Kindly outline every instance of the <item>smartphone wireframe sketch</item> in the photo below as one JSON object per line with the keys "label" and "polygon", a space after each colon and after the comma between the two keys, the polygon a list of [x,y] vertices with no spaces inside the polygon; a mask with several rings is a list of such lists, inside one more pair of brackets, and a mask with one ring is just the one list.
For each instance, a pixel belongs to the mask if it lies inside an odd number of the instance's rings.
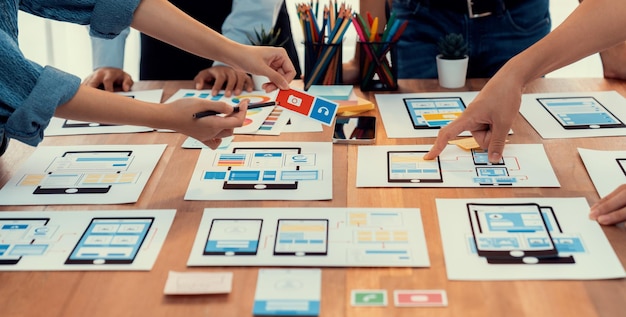
{"label": "smartphone wireframe sketch", "polygon": [[560,98],[537,98],[537,100],[564,129],[587,129],[610,128],[617,128],[626,127],[622,121],[614,115],[603,105],[593,97],[564,97]]}
{"label": "smartphone wireframe sketch", "polygon": [[33,232],[36,228],[44,226],[48,224],[50,218],[0,218],[0,265],[15,265],[21,260],[22,256],[18,251],[20,245],[31,245],[35,240],[32,238]]}
{"label": "smartphone wireframe sketch", "polygon": [[213,219],[211,225],[203,253],[205,255],[225,255],[229,256],[236,255],[256,255],[258,250],[259,242],[263,220],[261,219]]}
{"label": "smartphone wireframe sketch", "polygon": [[463,101],[460,97],[435,97],[433,98],[403,98],[404,103],[412,123],[414,129],[438,129],[446,125],[457,117],[460,113],[464,111],[466,107]]}
{"label": "smartphone wireframe sketch", "polygon": [[279,219],[277,225],[274,248],[274,255],[290,255],[294,256],[321,255],[327,255],[328,249],[328,219]]}
{"label": "smartphone wireframe sketch", "polygon": [[471,227],[478,255],[489,258],[526,258],[557,257],[558,253],[544,219],[540,206],[534,203],[520,204],[489,204],[467,203],[467,209]]}
{"label": "smartphone wireframe sketch", "polygon": [[234,148],[232,153],[233,157],[233,162],[228,168],[227,178],[223,185],[223,189],[255,189],[259,190],[268,189],[298,189],[298,181],[293,180],[292,174],[299,169],[298,161],[301,148]]}
{"label": "smartphone wireframe sketch", "polygon": [[127,170],[133,159],[132,151],[71,151],[65,152],[62,156],[55,159],[46,170],[46,175],[40,185],[34,190],[33,194],[103,194],[108,193],[112,185],[106,182],[101,182],[87,177],[87,174],[97,175],[108,174],[120,174]]}
{"label": "smartphone wireframe sketch", "polygon": [[102,218],[93,218],[79,240],[66,260],[64,264],[93,264],[97,265],[106,264],[132,264],[136,257],[154,221],[154,217],[145,217],[113,218],[104,217]]}
{"label": "smartphone wireframe sketch", "polygon": [[387,178],[388,182],[415,183],[439,183],[443,182],[441,167],[439,157],[433,160],[426,160],[422,158],[428,151],[387,151]]}
{"label": "smartphone wireframe sketch", "polygon": [[501,158],[499,162],[495,163],[490,163],[488,159],[488,154],[487,150],[481,149],[472,149],[471,151],[474,164],[475,165],[503,165],[505,164],[503,158]]}

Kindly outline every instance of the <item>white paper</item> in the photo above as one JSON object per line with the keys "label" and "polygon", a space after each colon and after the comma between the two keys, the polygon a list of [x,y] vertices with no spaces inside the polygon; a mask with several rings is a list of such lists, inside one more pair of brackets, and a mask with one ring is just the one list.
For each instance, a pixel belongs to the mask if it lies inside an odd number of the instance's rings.
{"label": "white paper", "polygon": [[[400,151],[423,151],[415,157],[421,157],[433,146],[427,145],[358,146],[358,153],[356,187],[497,187],[560,187],[542,144],[512,144],[507,146],[503,159],[505,165],[498,165],[476,164],[471,151],[464,150],[454,145],[448,145],[439,156],[442,182],[414,182],[410,181],[402,182],[390,182],[388,178],[388,164],[394,160],[388,158],[389,152]],[[427,165],[436,164],[436,161],[425,161]]]}
{"label": "white paper", "polygon": [[322,124],[314,120],[308,118],[301,115],[296,115],[286,110],[283,114],[288,114],[289,116],[288,124],[284,127],[283,132],[291,133],[308,132],[323,132]]}
{"label": "white paper", "polygon": [[[228,149],[213,151],[204,148],[200,154],[185,196],[185,200],[321,200],[332,199],[332,143],[328,142],[232,142]],[[256,181],[242,181],[237,175],[250,175],[256,173]],[[271,157],[265,158],[265,153]]]}
{"label": "white paper", "polygon": [[[84,121],[69,120],[53,117],[50,122],[44,133],[47,136],[73,135],[90,134],[121,133],[143,132],[154,131],[154,129],[149,127],[122,125],[104,125],[97,123],[84,122]],[[115,94],[132,97],[138,100],[155,103],[160,103],[162,96],[163,89],[159,89],[157,90],[136,91],[126,92],[116,92]]]}
{"label": "white paper", "polygon": [[164,289],[164,294],[169,295],[185,295],[208,294],[219,294],[230,293],[232,289],[232,284],[233,272],[180,272],[170,271]]}
{"label": "white paper", "polygon": [[[177,210],[113,210],[53,211],[38,212],[22,211],[3,211],[0,229],[0,239],[7,248],[0,252],[0,260],[5,260],[19,258],[18,262],[13,264],[0,265],[0,271],[81,271],[100,270],[105,271],[150,270],[154,264],[170,228]],[[139,246],[134,259],[128,259],[127,263],[113,263],[100,257],[106,250],[109,254],[124,253],[133,254],[129,251],[137,245]],[[78,263],[66,264],[74,250],[78,255],[82,252],[99,253],[98,259],[82,261],[87,263]],[[93,231],[102,234],[87,237],[86,232],[93,220],[93,226],[99,225],[114,229],[105,232],[94,227]],[[79,243],[84,234],[86,239],[84,244]],[[112,224],[120,218],[121,224]],[[142,235],[133,233],[145,233],[145,238],[141,239]]]}
{"label": "white paper", "polygon": [[[472,102],[478,92],[453,92],[449,93],[441,92],[436,93],[421,93],[399,94],[376,94],[375,96],[378,107],[388,138],[406,138],[429,137],[436,137],[440,129],[415,129],[412,122],[403,98],[428,98],[457,97],[461,98],[466,107]],[[470,132],[464,132],[459,135],[466,136],[470,136]]]}
{"label": "white paper", "polygon": [[256,316],[286,315],[311,316],[315,316],[319,315],[320,308],[322,271],[319,269],[259,269],[255,293],[253,313]]}
{"label": "white paper", "polygon": [[[187,137],[187,138],[183,143],[181,147],[183,148],[192,149],[210,149],[208,146],[194,138],[190,137]],[[222,141],[219,146],[218,149],[227,149],[230,145],[232,141],[234,138],[234,136],[230,136],[228,137],[222,138]]]}
{"label": "white paper", "polygon": [[[449,280],[577,280],[622,278],[626,276],[623,268],[620,262],[598,223],[588,218],[589,208],[585,198],[515,198],[493,199],[436,199],[437,211],[444,251],[447,275]],[[551,207],[554,212],[552,217],[544,210],[543,216],[554,243],[557,247],[559,257],[573,257],[575,263],[561,264],[489,264],[485,258],[477,255],[466,203],[512,204],[519,203],[536,203],[543,207]]]}
{"label": "white paper", "polygon": [[606,136],[621,136],[626,135],[626,128],[606,128],[564,129],[561,125],[542,105],[537,99],[540,98],[562,98],[585,97],[590,97],[594,98],[622,122],[626,124],[626,99],[615,91],[595,91],[591,92],[571,92],[557,93],[523,94],[520,111],[523,116],[544,139],[561,138],[595,137]]}
{"label": "white paper", "polygon": [[[356,267],[429,267],[428,252],[419,209],[397,208],[207,208],[204,212],[187,265],[192,266],[285,266]],[[289,241],[297,236],[303,245],[298,246]],[[283,222],[279,229],[279,219],[295,220],[295,222]],[[325,222],[327,226],[327,232],[322,229]],[[327,243],[326,249],[322,243]]]}
{"label": "white paper", "polygon": [[152,145],[93,145],[71,146],[39,146],[0,191],[0,205],[43,205],[66,204],[110,204],[133,203],[137,201],[162,154],[166,147],[165,143]]}
{"label": "white paper", "polygon": [[613,191],[622,184],[626,184],[626,151],[609,151],[578,148],[579,153],[590,177],[600,197],[604,197]]}

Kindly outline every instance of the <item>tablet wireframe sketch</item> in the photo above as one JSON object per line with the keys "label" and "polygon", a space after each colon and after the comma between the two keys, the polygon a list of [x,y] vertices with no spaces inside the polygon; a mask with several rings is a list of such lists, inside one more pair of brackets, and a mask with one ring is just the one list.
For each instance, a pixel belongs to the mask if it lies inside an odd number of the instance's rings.
{"label": "tablet wireframe sketch", "polygon": [[298,181],[295,181],[290,177],[293,172],[299,170],[297,162],[298,156],[301,152],[301,148],[233,148],[233,154],[232,163],[228,168],[227,180],[223,183],[223,189],[298,189]]}
{"label": "tablet wireframe sketch", "polygon": [[127,170],[133,160],[132,151],[122,150],[124,151],[67,151],[62,156],[55,159],[46,170],[46,176],[40,185],[34,190],[33,194],[103,194],[108,193],[112,185],[105,182],[96,181],[88,177],[88,175],[119,174]]}
{"label": "tablet wireframe sketch", "polygon": [[258,249],[263,220],[261,219],[213,219],[211,225],[203,253],[205,255],[256,255]]}
{"label": "tablet wireframe sketch", "polygon": [[421,183],[439,183],[443,182],[441,167],[439,157],[433,160],[426,160],[422,157],[429,151],[387,151],[387,178],[388,182]]}
{"label": "tablet wireframe sketch", "polygon": [[23,256],[16,254],[16,245],[18,244],[31,245],[34,241],[30,236],[37,227],[45,226],[49,222],[49,218],[0,218],[0,265],[13,265],[18,263]]}
{"label": "tablet wireframe sketch", "polygon": [[274,255],[291,255],[295,256],[320,255],[327,255],[328,249],[328,219],[279,219],[275,236]]}
{"label": "tablet wireframe sketch", "polygon": [[626,127],[622,121],[611,113],[606,107],[593,97],[564,97],[560,98],[537,98],[537,100],[564,129],[586,129],[609,128],[617,128]]}
{"label": "tablet wireframe sketch", "polygon": [[438,129],[446,125],[457,117],[460,113],[464,111],[466,107],[463,101],[460,97],[436,97],[434,98],[403,98],[404,103],[412,123],[414,129]]}
{"label": "tablet wireframe sketch", "polygon": [[112,218],[105,217],[101,218],[93,218],[65,262],[65,264],[132,264],[142,245],[154,221],[154,217],[146,217]]}
{"label": "tablet wireframe sketch", "polygon": [[556,257],[558,253],[546,224],[540,206],[534,203],[520,204],[487,204],[467,203],[467,210],[478,255],[480,256],[497,258]]}

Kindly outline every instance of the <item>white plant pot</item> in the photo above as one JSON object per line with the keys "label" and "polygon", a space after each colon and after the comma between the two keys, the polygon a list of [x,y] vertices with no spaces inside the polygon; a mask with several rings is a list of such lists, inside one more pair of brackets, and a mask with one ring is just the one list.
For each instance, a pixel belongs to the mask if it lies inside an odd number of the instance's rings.
{"label": "white plant pot", "polygon": [[467,56],[463,59],[452,60],[448,59],[442,59],[441,55],[437,55],[436,59],[439,83],[441,87],[448,88],[459,88],[465,86],[466,77],[468,64],[468,58]]}
{"label": "white plant pot", "polygon": [[263,90],[262,86],[265,82],[266,83],[270,82],[269,78],[265,76],[258,75],[252,74],[252,78],[254,86],[254,90],[257,91],[261,91]]}

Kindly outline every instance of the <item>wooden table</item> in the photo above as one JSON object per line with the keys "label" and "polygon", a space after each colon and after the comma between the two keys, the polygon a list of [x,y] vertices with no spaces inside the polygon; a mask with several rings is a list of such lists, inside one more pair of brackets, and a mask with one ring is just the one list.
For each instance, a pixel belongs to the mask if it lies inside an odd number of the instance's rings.
{"label": "wooden table", "polygon": [[[561,188],[424,188],[419,189],[385,188],[356,188],[357,145],[334,145],[333,199],[329,201],[188,201],[182,200],[200,151],[180,148],[185,136],[175,133],[148,133],[47,137],[41,145],[124,144],[168,144],[167,148],[137,203],[121,205],[1,206],[0,211],[15,210],[50,211],[56,210],[147,209],[177,209],[177,215],[153,269],[147,272],[0,272],[0,316],[251,316],[258,268],[234,267],[187,267],[186,263],[204,207],[417,207],[421,209],[431,264],[430,268],[323,268],[321,316],[626,316],[626,280],[574,281],[484,281],[472,282],[447,280],[434,198],[517,197],[585,197],[591,205],[599,198],[577,152],[577,147],[606,150],[626,150],[626,137],[620,137],[543,140],[520,115],[513,127],[515,134],[510,136],[510,143],[543,143],[556,174],[561,184]],[[450,305],[445,308],[395,308],[391,302],[387,307],[352,307],[349,302],[351,289],[386,289],[391,296],[394,289],[446,289]],[[229,295],[195,296],[165,296],[162,291],[169,270],[211,272],[234,271],[233,290]],[[597,79],[540,79],[528,87],[528,93],[548,92],[616,90],[626,97],[626,82]],[[13,140],[5,156],[0,157],[0,186],[4,185],[34,149]],[[332,131],[326,126],[321,133],[284,133],[280,137],[237,135],[237,141],[331,141]],[[626,266],[626,229],[622,225],[603,228],[622,264]],[[133,88],[137,90],[164,88],[164,101],[179,88],[193,88],[193,83],[185,81],[167,82],[138,82]],[[435,80],[400,80],[400,93],[432,91],[444,91]],[[432,144],[433,138],[411,139],[388,139],[381,121],[378,120],[377,144]],[[461,91],[479,90],[487,80],[471,79]],[[374,101],[374,93],[358,93]]]}

